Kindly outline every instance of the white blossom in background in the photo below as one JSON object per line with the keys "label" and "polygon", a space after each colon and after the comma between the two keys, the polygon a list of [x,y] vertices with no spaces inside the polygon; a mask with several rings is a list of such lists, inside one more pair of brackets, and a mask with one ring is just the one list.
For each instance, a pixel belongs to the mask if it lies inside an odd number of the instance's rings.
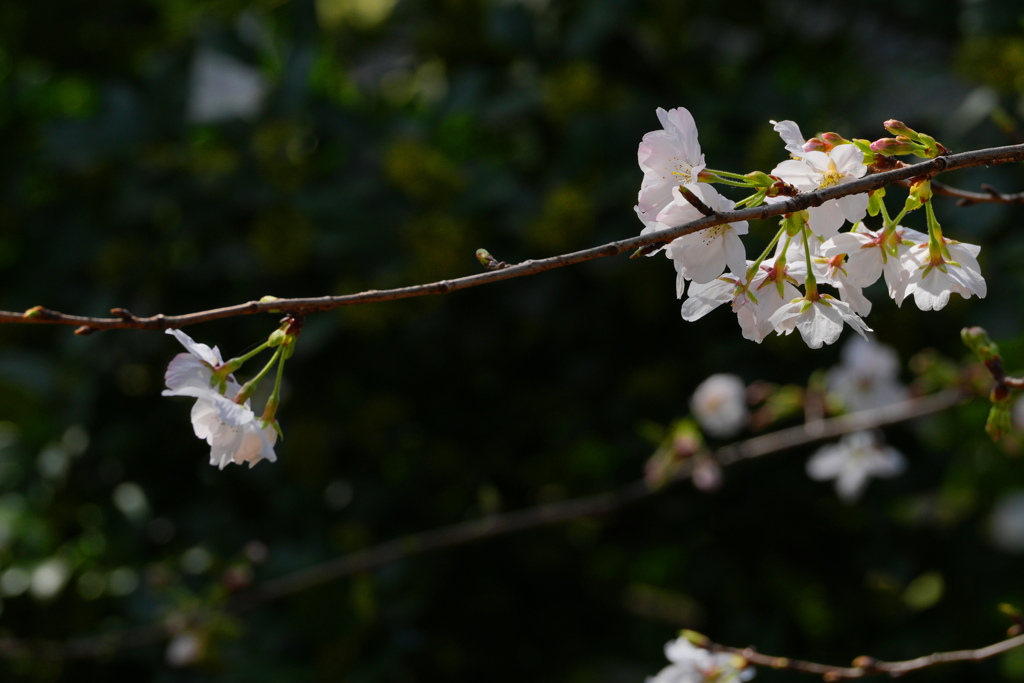
{"label": "white blossom in background", "polygon": [[897,351],[872,339],[853,338],[844,345],[840,353],[841,363],[828,371],[826,380],[828,392],[842,403],[847,411],[854,412],[876,408],[900,402],[908,398],[908,389],[899,381],[900,363]]}
{"label": "white blossom in background", "polygon": [[891,478],[903,472],[905,468],[905,460],[902,454],[894,448],[879,444],[872,433],[861,431],[846,435],[837,443],[826,445],[819,449],[807,463],[807,473],[813,479],[821,481],[835,479],[837,493],[843,501],[849,503],[854,501],[860,496],[871,477]]}
{"label": "white blossom in background", "polygon": [[175,635],[170,641],[165,652],[165,658],[168,664],[174,667],[185,667],[198,663],[203,658],[206,648],[205,639],[192,631],[184,631]]}
{"label": "white blossom in background", "polygon": [[1002,497],[996,504],[991,514],[989,522],[989,534],[994,545],[1004,552],[1016,554],[1024,553],[1024,491],[1018,490]]}
{"label": "white blossom in background", "polygon": [[1014,427],[1018,430],[1024,432],[1024,394],[1023,394],[1017,398],[1011,409],[1011,417]]}
{"label": "white blossom in background", "polygon": [[273,425],[265,425],[253,412],[248,400],[240,404],[233,400],[241,388],[232,376],[227,377],[222,386],[215,386],[214,369],[223,363],[219,350],[197,342],[179,330],[168,329],[167,333],[175,337],[189,353],[178,354],[170,363],[165,375],[166,390],[161,393],[165,396],[185,396],[197,399],[190,413],[194,431],[198,438],[206,440],[211,447],[211,464],[222,469],[231,462],[239,464],[248,462],[251,467],[261,460],[277,461],[273,447],[278,436]]}
{"label": "white blossom in background", "polygon": [[657,216],[672,200],[672,191],[676,186],[696,184],[699,173],[705,168],[704,156],[701,152],[695,122],[688,110],[684,108],[677,108],[667,111],[659,107],[656,112],[664,129],[645,134],[638,148],[638,163],[645,174],[638,197],[637,213],[644,222],[655,220]]}
{"label": "white blossom in background", "polygon": [[656,676],[647,678],[647,683],[739,683],[750,680],[756,673],[740,656],[724,653],[714,653],[694,645],[682,636],[665,645],[665,655],[672,663],[660,671]]}
{"label": "white blossom in background", "polygon": [[697,388],[690,401],[690,409],[706,433],[718,438],[729,438],[735,436],[746,426],[749,416],[746,398],[746,386],[740,377],[730,374],[721,373],[712,375],[703,381]]}
{"label": "white blossom in background", "polygon": [[981,273],[977,258],[981,247],[942,238],[950,258],[938,257],[938,262],[933,260],[927,243],[918,244],[909,249],[902,262],[906,272],[906,295],[913,294],[916,306],[923,311],[940,310],[947,304],[951,293],[958,293],[964,298],[970,298],[973,294],[983,299],[987,293],[987,285]]}
{"label": "white blossom in background", "polygon": [[192,123],[215,123],[240,118],[252,118],[259,114],[268,89],[266,81],[259,70],[223,53],[209,48],[200,47],[194,56],[190,75],[186,113],[186,119]]}

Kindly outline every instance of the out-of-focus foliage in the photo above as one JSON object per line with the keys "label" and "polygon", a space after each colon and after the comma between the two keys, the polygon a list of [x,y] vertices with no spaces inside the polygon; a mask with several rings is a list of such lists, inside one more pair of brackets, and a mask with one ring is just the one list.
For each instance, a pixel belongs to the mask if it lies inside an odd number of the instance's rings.
{"label": "out-of-focus foliage", "polygon": [[[445,296],[356,307],[310,318],[287,371],[278,464],[215,470],[188,426],[188,403],[159,398],[163,369],[179,347],[165,335],[127,330],[74,338],[67,329],[5,326],[0,336],[0,636],[62,640],[164,620],[178,635],[171,641],[73,663],[17,658],[0,663],[4,679],[91,680],[640,681],[664,664],[660,646],[685,625],[726,643],[841,663],[864,652],[893,659],[995,641],[1005,627],[997,603],[1024,605],[1019,559],[988,540],[989,516],[999,500],[1024,486],[1024,462],[986,439],[981,404],[887,434],[910,460],[903,478],[873,484],[852,507],[803,473],[807,450],[731,468],[715,494],[680,486],[627,511],[410,559],[234,615],[217,609],[235,589],[396,537],[505,510],[608,490],[639,478],[652,450],[644,425],[670,423],[685,413],[694,386],[714,371],[796,384],[837,360],[834,348],[811,353],[795,335],[751,345],[724,310],[691,325],[680,321],[671,268],[662,259],[619,258]],[[768,119],[795,119],[805,130],[877,138],[887,117],[900,119],[958,151],[1016,141],[1024,108],[1023,13],[1016,2],[755,2],[491,0],[114,0],[0,3],[0,307],[101,314],[118,305],[141,315],[188,312],[272,296],[312,296],[410,284],[479,272],[478,246],[511,263],[635,235],[636,143],[657,125],[655,107],[688,106],[712,168],[767,171],[786,155]],[[1024,278],[1020,209],[938,203],[947,236],[978,244],[991,293],[928,315],[879,297],[868,323],[907,360],[927,346],[960,358],[959,327],[979,323],[999,339],[1009,364],[1024,365],[1019,294]],[[236,356],[266,339],[277,319],[249,317],[191,327],[192,336]],[[1020,653],[972,669],[938,672],[921,680],[1021,680],[1024,658]],[[993,167],[942,178],[961,186],[1024,190],[1024,173]],[[798,680],[795,675],[764,671],[757,680]]]}

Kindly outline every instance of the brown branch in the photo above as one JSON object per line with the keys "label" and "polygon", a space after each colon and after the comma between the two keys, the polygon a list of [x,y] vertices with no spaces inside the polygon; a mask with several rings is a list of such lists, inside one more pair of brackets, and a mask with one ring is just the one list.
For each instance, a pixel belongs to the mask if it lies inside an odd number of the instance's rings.
{"label": "brown branch", "polygon": [[1009,194],[1001,193],[991,186],[986,184],[981,185],[983,192],[974,192],[963,190],[933,181],[930,187],[935,194],[956,198],[958,206],[968,206],[981,203],[1024,204],[1024,192]]}
{"label": "brown branch", "polygon": [[876,660],[870,657],[862,656],[855,659],[852,667],[843,667],[762,654],[751,648],[734,648],[709,642],[705,647],[714,652],[735,654],[756,665],[822,676],[825,681],[832,682],[884,674],[894,678],[911,672],[946,663],[982,661],[1024,645],[1024,635],[1018,635],[1008,639],[974,650],[966,650],[941,652],[904,661],[891,662]]}
{"label": "brown branch", "polygon": [[553,257],[528,261],[483,273],[431,283],[384,290],[371,290],[347,295],[253,301],[221,308],[173,316],[160,314],[150,317],[137,317],[122,309],[112,309],[114,317],[106,318],[65,314],[38,306],[23,312],[0,311],[0,323],[58,324],[76,326],[78,335],[109,329],[155,329],[177,328],[218,319],[261,313],[290,313],[304,315],[352,305],[442,294],[504,280],[525,276],[600,258],[615,256],[650,245],[665,243],[682,236],[717,225],[746,220],[765,219],[820,205],[829,200],[865,192],[913,178],[931,177],[947,171],[981,165],[998,164],[1024,160],[1024,144],[942,156],[923,162],[869,175],[848,183],[796,196],[783,201],[735,211],[716,213],[680,226]]}
{"label": "brown branch", "polygon": [[[638,480],[611,492],[552,503],[517,511],[493,515],[399,538],[272,579],[265,580],[247,592],[236,595],[227,606],[230,611],[240,613],[266,602],[290,596],[324,584],[437,550],[453,547],[581,518],[607,515],[651,497],[665,488],[653,488],[644,480]],[[968,395],[958,390],[947,390],[936,394],[911,399],[898,404],[818,421],[810,425],[797,426],[721,448],[711,457],[722,467],[834,437],[853,431],[880,427],[939,412],[960,403]],[[35,657],[46,659],[82,659],[106,656],[117,650],[153,644],[169,636],[163,624],[150,624],[118,633],[53,642],[33,642],[10,638],[0,638],[0,658]],[[673,482],[689,479],[694,471],[691,466],[682,468],[673,478]]]}

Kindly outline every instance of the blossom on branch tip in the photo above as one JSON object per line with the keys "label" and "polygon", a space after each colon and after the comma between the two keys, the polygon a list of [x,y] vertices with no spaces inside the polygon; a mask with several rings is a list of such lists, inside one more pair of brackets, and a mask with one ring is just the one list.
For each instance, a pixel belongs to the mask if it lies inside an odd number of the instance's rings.
{"label": "blossom on branch tip", "polygon": [[219,380],[214,371],[223,364],[219,350],[194,341],[182,331],[168,329],[167,333],[173,335],[189,351],[172,359],[164,378],[168,388],[161,393],[165,396],[185,396],[196,399],[191,412],[194,434],[211,446],[211,464],[222,469],[231,462],[239,464],[248,462],[251,467],[261,460],[276,461],[274,447],[278,434],[275,423],[268,423],[254,415],[248,399],[240,403],[236,401],[241,387],[232,376]]}
{"label": "blossom on branch tip", "polygon": [[870,477],[894,478],[905,469],[905,460],[902,454],[894,448],[877,443],[876,437],[869,432],[861,431],[846,435],[837,443],[824,446],[817,451],[807,463],[807,473],[812,479],[821,480],[835,479],[837,495],[845,502],[852,502],[860,496]]}
{"label": "blossom on branch tip", "polygon": [[672,189],[680,185],[689,185],[698,183],[698,175],[705,167],[704,156],[700,150],[695,122],[691,114],[684,108],[677,108],[667,111],[659,107],[656,112],[664,129],[645,134],[638,150],[638,163],[645,174],[638,197],[637,212],[643,222],[652,221],[672,200]]}

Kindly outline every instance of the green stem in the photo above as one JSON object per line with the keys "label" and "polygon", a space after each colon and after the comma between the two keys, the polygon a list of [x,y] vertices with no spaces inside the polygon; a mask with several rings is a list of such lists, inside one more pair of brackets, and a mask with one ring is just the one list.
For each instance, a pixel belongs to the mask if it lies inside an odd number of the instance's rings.
{"label": "green stem", "polygon": [[768,255],[778,242],[785,230],[784,228],[780,228],[779,230],[764,250],[751,266],[747,270],[746,278],[747,282],[750,282],[756,274],[762,262],[767,259]]}
{"label": "green stem", "polygon": [[224,377],[235,372],[248,360],[265,350],[269,346],[269,342],[265,342],[253,350],[238,357],[232,358],[225,362],[215,373],[218,377]]}
{"label": "green stem", "polygon": [[934,212],[932,201],[930,199],[923,204],[925,205],[929,236],[929,250],[933,257],[938,253],[942,255],[944,261],[951,262],[951,258],[942,233],[941,227]]}
{"label": "green stem", "polygon": [[816,279],[813,272],[807,234],[809,232],[806,227],[801,231],[803,245],[805,253],[805,260],[807,272],[805,284],[806,296],[807,299],[813,301],[818,299],[818,294],[816,284]]}
{"label": "green stem", "polygon": [[272,423],[274,419],[280,398],[280,393],[283,375],[283,369],[286,359],[282,353],[278,365],[274,387],[265,407],[262,419],[265,423]]}
{"label": "green stem", "polygon": [[260,372],[242,387],[234,400],[236,403],[241,404],[248,400],[254,392],[259,382],[267,375],[279,358],[281,354],[281,349],[279,346],[275,351],[271,359]]}
{"label": "green stem", "polygon": [[749,185],[749,179],[745,175],[729,172],[705,168],[704,172],[710,173],[723,178],[729,178],[737,180],[746,180],[745,185]]}
{"label": "green stem", "polygon": [[724,178],[715,173],[715,177],[716,179],[712,182],[715,182],[732,186],[748,188],[752,186],[750,182],[739,182]]}

